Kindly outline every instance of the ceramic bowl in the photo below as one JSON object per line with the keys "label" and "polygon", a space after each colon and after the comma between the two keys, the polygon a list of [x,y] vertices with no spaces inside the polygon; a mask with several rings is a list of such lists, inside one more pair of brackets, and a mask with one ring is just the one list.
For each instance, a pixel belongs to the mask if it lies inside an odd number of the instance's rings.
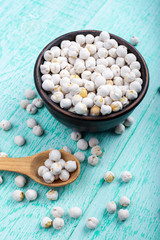
{"label": "ceramic bowl", "polygon": [[101,31],[91,30],[82,30],[68,33],[61,36],[57,38],[51,42],[43,49],[39,55],[35,64],[34,73],[34,79],[37,90],[45,105],[51,114],[59,121],[63,124],[75,130],[81,131],[96,132],[105,131],[114,127],[125,120],[140,103],[144,97],[147,91],[149,83],[149,74],[147,66],[143,58],[136,48],[129,43],[123,39],[115,35],[111,34],[110,33],[110,37],[116,40],[119,45],[125,45],[127,48],[129,53],[135,54],[137,58],[141,65],[141,77],[143,80],[142,90],[139,94],[137,99],[133,101],[119,112],[115,112],[110,114],[111,115],[92,117],[94,116],[84,116],[75,114],[63,109],[57,104],[52,101],[51,100],[46,92],[42,88],[42,82],[41,77],[42,75],[40,71],[40,65],[43,64],[44,60],[43,58],[44,52],[54,46],[59,46],[63,40],[69,40],[74,41],[77,34],[85,34],[83,35],[91,34],[95,36],[99,35]]}

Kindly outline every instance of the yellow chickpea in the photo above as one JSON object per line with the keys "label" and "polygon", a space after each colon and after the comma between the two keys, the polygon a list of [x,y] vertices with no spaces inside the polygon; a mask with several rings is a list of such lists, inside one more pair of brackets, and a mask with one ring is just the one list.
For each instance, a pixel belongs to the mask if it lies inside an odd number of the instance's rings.
{"label": "yellow chickpea", "polygon": [[86,89],[84,88],[82,88],[80,92],[80,96],[83,98],[87,97],[87,93],[88,94]]}
{"label": "yellow chickpea", "polygon": [[100,114],[100,108],[98,106],[94,105],[90,110],[90,115],[95,116],[99,116]]}

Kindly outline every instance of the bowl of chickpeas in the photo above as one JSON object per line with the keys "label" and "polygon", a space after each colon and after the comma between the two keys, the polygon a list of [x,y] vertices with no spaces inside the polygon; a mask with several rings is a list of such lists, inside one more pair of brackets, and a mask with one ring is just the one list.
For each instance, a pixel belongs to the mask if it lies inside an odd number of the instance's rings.
{"label": "bowl of chickpeas", "polygon": [[144,97],[147,91],[149,83],[149,74],[147,66],[143,58],[136,48],[122,38],[104,31],[88,30],[82,30],[65,34],[57,38],[48,44],[40,53],[35,64],[34,73],[34,78],[36,87],[45,105],[51,114],[59,121],[63,124],[75,130],[82,131],[96,132],[105,131],[112,128],[125,121],[125,120],[139,104]]}

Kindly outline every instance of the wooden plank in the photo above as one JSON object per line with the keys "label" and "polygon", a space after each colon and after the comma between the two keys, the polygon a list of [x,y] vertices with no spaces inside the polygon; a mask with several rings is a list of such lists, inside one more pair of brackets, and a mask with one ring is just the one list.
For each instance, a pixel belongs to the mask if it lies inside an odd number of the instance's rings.
{"label": "wooden plank", "polygon": [[[49,148],[53,146],[58,147],[68,144],[73,150],[76,150],[76,143],[70,140],[70,130],[60,124],[48,113],[46,109],[42,109],[35,117],[41,124],[45,130],[45,136],[40,138],[33,136],[32,131],[27,128],[26,121],[29,116],[25,111],[19,108],[19,102],[23,97],[23,93],[26,88],[33,86],[33,80],[32,75],[34,63],[39,52],[50,40],[66,32],[78,29],[88,28],[106,29],[127,39],[133,34],[136,34],[141,40],[137,47],[146,59],[150,70],[151,79],[151,83],[149,91],[145,99],[132,115],[136,118],[136,123],[132,128],[128,129],[124,135],[120,137],[115,135],[111,132],[95,135],[100,139],[102,147],[104,151],[104,155],[99,165],[95,168],[88,166],[86,162],[82,164],[82,169],[80,177],[74,184],[59,190],[60,194],[60,198],[57,203],[49,203],[45,196],[48,189],[37,184],[30,180],[25,189],[32,188],[38,190],[39,196],[38,201],[29,204],[26,200],[20,204],[14,203],[10,195],[15,188],[14,178],[17,174],[7,173],[3,173],[6,182],[1,186],[0,193],[2,203],[0,210],[3,214],[3,219],[0,218],[2,234],[1,239],[17,239],[20,237],[26,239],[44,239],[53,238],[54,233],[54,239],[67,239],[74,230],[80,220],[71,220],[66,213],[64,219],[67,225],[59,232],[52,229],[44,230],[40,228],[39,224],[42,217],[50,214],[50,210],[55,204],[64,207],[67,213],[68,208],[74,205],[79,205],[85,211],[96,195],[102,183],[100,174],[104,168],[110,169],[115,164],[125,146],[137,129],[140,121],[150,105],[159,85],[158,79],[159,75],[159,69],[155,72],[155,64],[159,58],[159,50],[160,44],[158,40],[159,32],[159,23],[157,17],[159,14],[158,1],[134,1],[130,1],[125,4],[121,1],[108,1],[103,7],[104,1],[59,1],[57,5],[48,0],[43,4],[38,2],[24,1],[26,2],[8,1],[3,2],[4,11],[1,17],[3,24],[0,30],[1,42],[2,49],[0,53],[4,60],[0,60],[0,65],[3,72],[0,82],[0,87],[3,91],[0,98],[2,103],[0,107],[1,118],[7,118],[11,120],[14,126],[11,132],[0,132],[0,151],[6,151],[11,156],[29,155]],[[21,148],[15,146],[13,142],[14,136],[20,134],[25,135],[28,144]],[[12,14],[13,21],[8,25],[9,18]],[[87,140],[93,135],[86,135]],[[87,237],[84,231],[83,238]],[[120,234],[124,232],[119,228]],[[21,90],[16,86],[21,85]],[[89,150],[85,154],[89,156]],[[152,45],[152,51],[149,49]],[[134,6],[135,12],[132,10]]]}
{"label": "wooden plank", "polygon": [[[160,95],[158,92],[155,98],[147,112],[143,118],[131,139],[128,142],[112,169],[105,168],[100,174],[108,170],[112,170],[115,174],[115,179],[113,183],[109,184],[104,181],[99,191],[97,191],[96,195],[89,207],[86,211],[79,223],[78,226],[71,236],[69,240],[80,239],[147,239],[152,239],[154,240],[159,239],[160,233],[159,211],[160,195],[159,183],[160,177],[159,178],[160,166],[159,162],[160,158],[160,137],[159,133],[160,129],[160,107],[159,103],[160,99]],[[120,204],[118,203],[121,196],[127,196],[131,199],[131,203],[128,209],[130,213],[130,217],[124,222],[119,222],[117,212],[113,215],[108,213],[105,209],[108,202],[114,200],[118,205],[118,209],[120,209]],[[85,226],[84,227],[86,219],[93,216],[98,218],[101,223],[95,231],[88,230]],[[126,170],[131,171],[133,178],[129,183],[122,183],[119,177],[122,171]]]}

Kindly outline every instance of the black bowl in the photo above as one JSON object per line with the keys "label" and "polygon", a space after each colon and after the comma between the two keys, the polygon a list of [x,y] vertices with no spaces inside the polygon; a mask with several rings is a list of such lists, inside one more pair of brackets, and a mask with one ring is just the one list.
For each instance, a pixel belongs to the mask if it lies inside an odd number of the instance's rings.
{"label": "black bowl", "polygon": [[59,46],[63,40],[71,40],[71,41],[75,40],[75,36],[78,34],[85,34],[83,35],[91,34],[94,36],[98,36],[101,31],[91,30],[82,30],[68,33],[57,38],[48,44],[41,52],[36,61],[34,71],[34,79],[37,90],[43,101],[45,105],[52,115],[59,121],[65,125],[75,130],[82,131],[96,132],[105,131],[114,127],[118,124],[122,122],[127,118],[143,99],[147,91],[149,83],[149,74],[147,66],[143,58],[139,52],[133,46],[123,39],[115,35],[110,34],[111,38],[115,39],[118,43],[127,46],[128,51],[136,55],[137,59],[141,65],[141,77],[143,81],[142,89],[138,96],[138,98],[129,104],[129,105],[118,112],[112,113],[110,115],[93,117],[94,116],[83,116],[75,114],[63,109],[57,104],[50,100],[48,95],[42,88],[42,82],[41,77],[42,75],[40,71],[40,66],[44,61],[43,56],[45,51],[49,49],[54,46]]}

